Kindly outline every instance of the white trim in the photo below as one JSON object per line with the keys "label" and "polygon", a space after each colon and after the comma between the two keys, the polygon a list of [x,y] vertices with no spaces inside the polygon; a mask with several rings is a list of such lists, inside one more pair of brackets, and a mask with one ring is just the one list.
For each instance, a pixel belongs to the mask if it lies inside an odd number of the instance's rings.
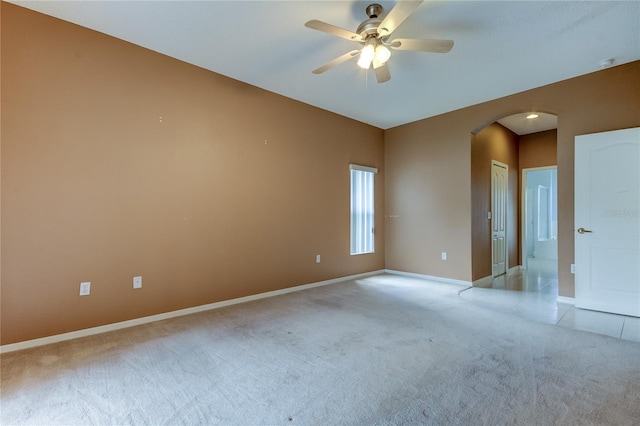
{"label": "white trim", "polygon": [[570,297],[558,296],[557,297],[557,302],[573,305],[575,305],[575,298]]}
{"label": "white trim", "polygon": [[395,270],[385,269],[384,272],[390,274],[399,275],[416,278],[453,284],[467,286],[471,285],[470,281],[459,280],[453,279],[434,276],[426,275]]}
{"label": "white trim", "polygon": [[494,271],[493,241],[491,238],[493,231],[493,222],[495,215],[493,210],[494,206],[494,191],[493,178],[494,180],[493,169],[494,165],[505,169],[507,174],[506,183],[506,195],[507,199],[505,209],[505,230],[504,234],[505,242],[504,254],[505,260],[505,273],[509,268],[509,252],[508,227],[509,223],[508,218],[508,208],[509,186],[509,165],[493,159],[491,160],[490,203],[491,221],[490,228],[491,226],[490,239],[492,245],[491,250],[491,273],[495,278]]}
{"label": "white trim", "polygon": [[378,168],[371,167],[354,164],[350,164],[349,167],[350,170],[356,170],[360,171],[369,172],[376,174],[378,173]]}
{"label": "white trim", "polygon": [[0,354],[26,349],[49,344],[100,334],[172,318],[188,315],[233,305],[257,300],[332,284],[382,274],[386,270],[378,270],[339,278],[291,287],[243,297],[164,313],[134,319],[75,331],[16,343],[4,345],[0,346]]}
{"label": "white trim", "polygon": [[[524,270],[528,269],[527,242],[527,221],[526,208],[527,210],[526,201],[526,195],[528,176],[528,172],[533,172],[547,170],[557,170],[557,165],[553,165],[551,166],[546,166],[527,168],[523,168],[521,171],[521,189],[520,196],[521,218],[521,231],[520,235],[521,241],[521,255],[522,269]],[[556,204],[557,202],[557,190],[556,192]],[[556,180],[556,191],[557,189],[557,178]]]}

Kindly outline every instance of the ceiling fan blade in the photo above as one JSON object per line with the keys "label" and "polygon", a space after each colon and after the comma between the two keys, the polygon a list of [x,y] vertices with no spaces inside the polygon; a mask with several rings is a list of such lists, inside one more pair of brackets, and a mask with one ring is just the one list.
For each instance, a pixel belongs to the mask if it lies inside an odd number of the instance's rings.
{"label": "ceiling fan blade", "polygon": [[358,55],[360,51],[358,50],[354,50],[340,56],[336,58],[324,65],[312,71],[315,74],[320,74]]}
{"label": "ceiling fan blade", "polygon": [[418,1],[398,1],[394,7],[383,20],[378,27],[377,31],[382,37],[389,36],[413,11],[423,3],[423,0]]}
{"label": "ceiling fan blade", "polygon": [[440,53],[446,53],[450,51],[454,45],[454,41],[450,40],[424,39],[396,39],[390,42],[389,46],[396,50],[405,50],[429,52]]}
{"label": "ceiling fan blade", "polygon": [[341,28],[321,21],[315,20],[311,20],[305,23],[306,27],[320,31],[343,38],[349,40],[355,41],[357,42],[362,41],[362,37],[358,34]]}
{"label": "ceiling fan blade", "polygon": [[380,64],[377,68],[374,65],[374,69],[376,77],[378,83],[383,83],[390,80],[391,77],[387,63],[382,63],[384,64]]}

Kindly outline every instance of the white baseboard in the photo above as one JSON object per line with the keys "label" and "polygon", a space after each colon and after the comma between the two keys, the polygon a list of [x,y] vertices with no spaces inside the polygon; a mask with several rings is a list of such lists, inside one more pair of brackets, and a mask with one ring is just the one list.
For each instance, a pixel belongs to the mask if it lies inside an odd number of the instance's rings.
{"label": "white baseboard", "polygon": [[390,274],[399,275],[416,278],[454,284],[459,285],[468,286],[472,285],[470,281],[459,280],[453,279],[434,276],[426,275],[395,270],[385,269],[384,272]]}
{"label": "white baseboard", "polygon": [[557,302],[568,304],[575,305],[575,298],[570,297],[558,296],[557,297]]}
{"label": "white baseboard", "polygon": [[386,270],[378,270],[344,277],[286,288],[239,298],[163,313],[105,325],[26,341],[10,344],[0,346],[0,354],[26,349],[49,344],[61,342],[118,330],[154,322],[211,310],[233,305],[286,294],[341,282],[382,274]]}

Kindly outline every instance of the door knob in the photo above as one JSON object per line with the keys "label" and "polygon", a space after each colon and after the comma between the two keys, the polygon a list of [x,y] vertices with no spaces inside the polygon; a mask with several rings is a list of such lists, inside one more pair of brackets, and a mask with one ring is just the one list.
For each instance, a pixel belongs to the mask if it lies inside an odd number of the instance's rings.
{"label": "door knob", "polygon": [[581,234],[587,233],[591,233],[594,231],[588,230],[587,229],[580,227],[582,228],[578,228],[577,232]]}

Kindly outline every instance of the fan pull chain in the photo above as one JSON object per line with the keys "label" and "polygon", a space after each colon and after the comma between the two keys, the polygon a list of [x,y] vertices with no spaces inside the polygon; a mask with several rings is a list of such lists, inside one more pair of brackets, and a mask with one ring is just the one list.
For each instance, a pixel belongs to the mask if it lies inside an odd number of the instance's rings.
{"label": "fan pull chain", "polygon": [[365,124],[369,124],[370,119],[369,110],[370,99],[369,99],[368,78],[369,71],[367,68],[365,71]]}

